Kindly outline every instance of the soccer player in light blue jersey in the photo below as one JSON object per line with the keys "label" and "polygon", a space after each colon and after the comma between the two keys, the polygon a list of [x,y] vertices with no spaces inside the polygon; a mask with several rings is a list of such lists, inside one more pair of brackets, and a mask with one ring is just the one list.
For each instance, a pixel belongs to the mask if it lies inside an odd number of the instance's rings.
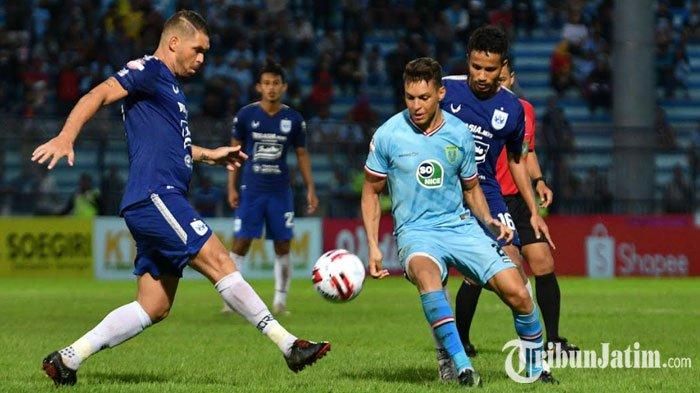
{"label": "soccer player in light blue jersey", "polygon": [[328,342],[316,343],[297,338],[282,327],[253,289],[243,278],[220,241],[192,207],[186,197],[191,177],[193,161],[225,166],[234,171],[247,156],[237,147],[223,147],[208,149],[194,145],[189,127],[185,97],[177,78],[193,76],[202,67],[205,52],[209,49],[209,35],[205,20],[195,12],[182,10],[166,21],[155,55],[131,61],[124,68],[82,97],[70,114],[60,134],[33,151],[32,160],[53,168],[61,158],[67,157],[70,165],[74,162],[73,144],[85,123],[103,106],[124,99],[123,110],[129,157],[129,178],[120,211],[136,243],[137,251],[134,273],[138,278],[136,300],[112,311],[96,326],[72,344],[47,356],[41,366],[56,385],[74,385],[77,380],[76,372],[81,363],[96,352],[113,347],[137,335],[151,325],[164,319],[172,308],[182,270],[188,264],[211,281],[226,303],[243,316],[278,346],[291,370],[297,372],[319,359],[331,348]]}
{"label": "soccer player in light blue jersey", "polygon": [[[362,193],[362,215],[368,241],[370,276],[380,279],[388,275],[388,271],[382,268],[382,255],[378,243],[378,230],[380,219],[379,194],[388,186],[392,201],[392,213],[400,260],[406,276],[418,288],[425,316],[437,340],[453,362],[459,383],[468,386],[480,386],[481,379],[464,350],[455,325],[453,313],[443,288],[447,277],[448,267],[452,266],[470,280],[493,289],[512,310],[518,336],[535,341],[542,335],[537,311],[518,271],[496,242],[487,236],[477,222],[477,217],[499,240],[512,241],[512,232],[498,220],[492,217],[477,177],[474,140],[461,121],[438,107],[445,94],[439,63],[429,57],[410,61],[404,71],[405,100],[407,109],[395,115],[382,125],[373,136],[365,168],[366,175]],[[539,346],[527,353],[526,364],[529,375],[542,374],[541,340]],[[465,201],[470,210],[463,207]]]}

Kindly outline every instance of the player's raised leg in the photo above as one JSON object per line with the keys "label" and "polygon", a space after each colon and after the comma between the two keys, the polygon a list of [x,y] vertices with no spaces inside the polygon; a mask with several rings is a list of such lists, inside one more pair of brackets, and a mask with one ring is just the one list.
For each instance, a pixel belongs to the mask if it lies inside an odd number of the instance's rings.
{"label": "player's raised leg", "polygon": [[162,320],[167,316],[173,303],[179,281],[179,277],[167,276],[162,276],[156,279],[147,273],[138,278],[138,293],[136,301],[124,305],[110,312],[101,322],[72,344],[58,351],[49,354],[43,361],[43,369],[56,385],[72,385],[77,382],[76,371],[87,358],[103,349],[112,348],[137,335],[149,326]]}
{"label": "player's raised leg", "polygon": [[454,315],[445,294],[442,284],[442,272],[439,263],[427,254],[415,253],[407,257],[406,268],[408,276],[415,284],[419,291],[425,317],[443,348],[449,355],[457,372],[461,384],[472,386],[477,386],[481,384],[481,377],[475,372],[470,360],[463,348],[455,325]]}
{"label": "player's raised leg", "polygon": [[310,365],[325,355],[330,349],[330,343],[324,341],[317,343],[302,339],[299,339],[287,331],[272,315],[267,307],[250,285],[246,282],[231,260],[226,249],[216,236],[212,234],[189,265],[201,273],[214,284],[224,301],[276,344],[284,356],[289,368],[295,372],[301,371],[305,366]]}

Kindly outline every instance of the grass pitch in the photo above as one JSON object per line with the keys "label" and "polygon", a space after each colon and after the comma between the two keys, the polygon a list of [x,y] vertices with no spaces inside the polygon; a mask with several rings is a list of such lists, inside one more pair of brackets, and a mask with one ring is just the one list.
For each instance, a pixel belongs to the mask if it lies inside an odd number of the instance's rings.
{"label": "grass pitch", "polygon": [[[403,279],[393,278],[380,281],[367,280],[363,294],[348,304],[331,304],[318,297],[308,280],[296,280],[292,285],[289,307],[293,314],[279,319],[293,334],[314,340],[325,339],[332,341],[332,351],[316,364],[296,375],[289,371],[276,347],[239,316],[219,314],[221,303],[215,290],[205,281],[182,281],[177,300],[169,318],[115,349],[105,350],[85,362],[78,373],[78,384],[63,391],[88,392],[208,392],[231,391],[300,392],[439,392],[463,390],[457,385],[438,382],[433,343],[414,288]],[[512,381],[505,375],[503,343],[515,337],[510,311],[490,292],[483,293],[471,335],[481,353],[473,361],[484,380],[484,391],[559,391],[563,392],[622,391],[700,391],[700,308],[700,279],[621,279],[601,282],[583,279],[560,279],[563,308],[560,333],[584,349],[601,350],[601,343],[608,342],[611,348],[623,350],[639,341],[642,350],[659,350],[662,364],[670,357],[691,358],[691,368],[627,369],[553,369],[554,375],[562,382],[558,386],[522,385]],[[26,392],[55,391],[52,382],[41,372],[41,359],[48,353],[69,344],[101,320],[112,309],[133,300],[136,285],[132,282],[101,282],[71,279],[1,278],[0,283],[0,392]],[[272,299],[272,281],[251,282],[266,301]],[[450,279],[450,291],[454,297],[459,280]]]}

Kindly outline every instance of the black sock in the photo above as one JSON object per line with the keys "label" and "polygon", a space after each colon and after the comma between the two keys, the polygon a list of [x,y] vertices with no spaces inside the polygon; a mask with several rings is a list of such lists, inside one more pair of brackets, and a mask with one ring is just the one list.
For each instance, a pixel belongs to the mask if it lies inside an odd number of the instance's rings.
{"label": "black sock", "polygon": [[475,313],[478,300],[482,290],[482,287],[477,285],[470,285],[463,281],[461,286],[457,294],[456,299],[455,313],[457,329],[459,333],[461,341],[464,346],[471,343],[469,336],[470,329]]}
{"label": "black sock", "polygon": [[556,340],[559,336],[560,298],[560,290],[556,276],[554,272],[540,276],[535,276],[537,302],[540,308],[549,341]]}

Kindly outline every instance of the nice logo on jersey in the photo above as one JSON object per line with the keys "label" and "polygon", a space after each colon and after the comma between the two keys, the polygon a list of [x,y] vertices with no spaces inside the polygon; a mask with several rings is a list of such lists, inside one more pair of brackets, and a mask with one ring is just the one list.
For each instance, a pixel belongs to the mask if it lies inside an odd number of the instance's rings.
{"label": "nice logo on jersey", "polygon": [[430,160],[425,160],[420,163],[416,171],[416,178],[419,184],[424,187],[429,189],[442,187],[444,175],[443,167],[437,160],[429,159]]}

